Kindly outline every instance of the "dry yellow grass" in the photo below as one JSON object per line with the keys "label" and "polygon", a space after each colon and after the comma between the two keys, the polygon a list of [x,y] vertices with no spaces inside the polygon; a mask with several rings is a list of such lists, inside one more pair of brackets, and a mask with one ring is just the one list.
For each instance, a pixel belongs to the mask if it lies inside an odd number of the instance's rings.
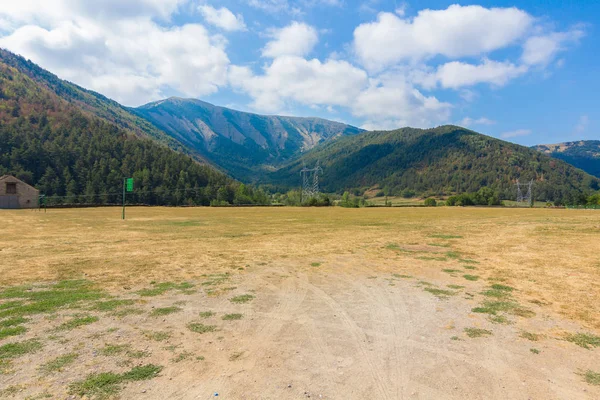
{"label": "dry yellow grass", "polygon": [[[150,281],[179,281],[198,278],[203,274],[244,268],[248,271],[282,261],[310,267],[311,263],[327,264],[343,257],[348,268],[356,268],[365,263],[384,272],[397,271],[399,264],[405,273],[425,278],[440,275],[440,262],[435,260],[453,252],[450,257],[476,260],[474,273],[484,279],[497,279],[517,289],[515,295],[522,303],[533,302],[549,313],[557,313],[580,322],[590,328],[600,329],[600,212],[579,210],[440,208],[435,209],[247,208],[129,208],[127,221],[121,221],[119,208],[98,208],[93,209],[33,211],[1,211],[3,232],[0,238],[0,285],[7,286],[21,283],[74,278],[85,278],[114,289],[124,286],[144,286]],[[444,235],[462,236],[455,239],[445,239]]]}

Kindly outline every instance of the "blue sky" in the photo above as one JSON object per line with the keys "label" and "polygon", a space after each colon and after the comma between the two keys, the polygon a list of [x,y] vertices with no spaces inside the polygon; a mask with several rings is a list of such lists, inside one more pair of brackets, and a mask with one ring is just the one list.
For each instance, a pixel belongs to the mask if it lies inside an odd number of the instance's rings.
{"label": "blue sky", "polygon": [[405,126],[427,127],[451,123],[525,145],[597,138],[600,49],[597,24],[600,19],[600,6],[597,2],[553,1],[505,2],[479,2],[352,0],[94,0],[21,0],[0,6],[0,46],[23,55],[60,76],[133,107],[170,96],[192,97],[241,110],[269,114],[316,116],[346,122],[369,129],[390,129]]}

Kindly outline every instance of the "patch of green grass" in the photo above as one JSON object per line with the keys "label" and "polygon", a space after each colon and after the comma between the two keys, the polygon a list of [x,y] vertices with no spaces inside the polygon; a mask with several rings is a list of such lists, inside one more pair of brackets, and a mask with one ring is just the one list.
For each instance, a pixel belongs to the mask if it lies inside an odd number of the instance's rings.
{"label": "patch of green grass", "polygon": [[230,361],[235,361],[242,357],[244,353],[245,352],[234,352],[229,358]]}
{"label": "patch of green grass", "polygon": [[450,251],[446,253],[446,256],[451,259],[459,259],[461,254],[455,251]]}
{"label": "patch of green grass", "polygon": [[472,259],[459,259],[459,262],[467,264],[480,264],[480,262]]}
{"label": "patch of green grass", "polygon": [[82,326],[91,324],[98,321],[99,317],[88,315],[81,316],[75,317],[69,321],[62,324],[55,329],[57,331],[67,331],[75,329]]}
{"label": "patch of green grass", "polygon": [[69,393],[83,397],[89,397],[99,399],[106,399],[115,396],[121,389],[121,385],[130,381],[139,381],[153,379],[162,369],[162,367],[151,364],[140,366],[136,366],[129,371],[122,374],[110,372],[91,374],[87,376],[84,380],[76,382],[70,385],[69,389]]}
{"label": "patch of green grass", "polygon": [[14,317],[0,321],[0,328],[12,327],[26,323],[30,320],[27,319],[22,317]]}
{"label": "patch of green grass", "polygon": [[117,308],[133,305],[135,302],[132,300],[126,300],[112,299],[114,300],[109,300],[95,303],[90,309],[91,310],[106,312],[113,311]]}
{"label": "patch of green grass", "polygon": [[428,287],[435,286],[431,283],[426,281],[420,281],[416,283],[418,284],[416,285],[423,286],[430,286]]}
{"label": "patch of green grass", "polygon": [[241,320],[243,317],[243,315],[238,313],[235,313],[231,314],[227,314],[222,317],[222,320]]}
{"label": "patch of green grass", "polygon": [[494,284],[490,287],[494,290],[498,290],[501,291],[510,292],[514,291],[514,288],[511,287],[506,285],[498,284]]}
{"label": "patch of green grass", "polygon": [[215,312],[211,311],[204,311],[206,312],[201,312],[200,311],[199,316],[206,319],[207,318],[209,318],[215,315]]}
{"label": "patch of green grass", "polygon": [[393,273],[395,274],[392,274],[393,277],[398,278],[409,279],[413,278],[412,276],[408,275]]}
{"label": "patch of green grass", "polygon": [[451,244],[447,243],[428,243],[429,246],[438,247],[447,248],[451,247]]}
{"label": "patch of green grass", "polygon": [[443,234],[433,234],[428,236],[431,238],[446,239],[458,239],[463,238],[463,237],[459,235]]}
{"label": "patch of green grass", "polygon": [[464,331],[467,335],[468,337],[472,338],[476,338],[488,336],[492,335],[492,332],[488,330],[477,328],[465,328]]}
{"label": "patch of green grass", "polygon": [[187,326],[190,331],[197,333],[202,334],[216,331],[217,326],[211,325],[205,325],[201,323],[189,323]]}
{"label": "patch of green grass", "polygon": [[198,356],[197,355],[196,360],[200,361],[204,361],[205,359],[205,357],[203,356]]}
{"label": "patch of green grass", "polygon": [[463,340],[461,339],[457,336],[452,336],[450,339],[454,341],[458,341]]}
{"label": "patch of green grass", "polygon": [[71,364],[80,356],[76,353],[70,353],[58,357],[42,365],[38,368],[43,372],[47,374],[62,371],[63,368]]}
{"label": "patch of green grass", "polygon": [[458,285],[452,284],[446,286],[448,287],[448,288],[457,290],[465,288],[465,286]]}
{"label": "patch of green grass", "polygon": [[225,283],[229,280],[231,276],[229,272],[224,273],[213,274],[205,275],[202,276],[208,278],[208,280],[203,282],[201,286],[216,286],[221,285]]}
{"label": "patch of green grass", "polygon": [[530,352],[534,354],[540,354],[540,350],[539,350],[535,348],[530,348]]}
{"label": "patch of green grass", "polygon": [[590,370],[587,370],[586,372],[579,374],[582,375],[586,383],[590,384],[591,385],[600,386],[600,373],[595,372]]}
{"label": "patch of green grass", "polygon": [[463,266],[464,269],[471,270],[475,270],[476,268],[476,267],[468,265]]}
{"label": "patch of green grass", "polygon": [[475,275],[472,275],[466,274],[462,276],[467,280],[471,281],[475,281],[479,280],[479,276]]}
{"label": "patch of green grass", "polygon": [[569,334],[565,336],[565,340],[566,340],[586,349],[590,349],[593,347],[600,347],[600,336],[595,335],[590,333],[578,333],[574,334]]}
{"label": "patch of green grass", "polygon": [[256,297],[254,296],[249,294],[246,294],[242,295],[236,296],[230,299],[231,302],[234,303],[246,303],[254,299]]}
{"label": "patch of green grass", "polygon": [[34,353],[41,349],[43,346],[40,342],[34,339],[26,341],[6,344],[0,347],[0,360],[5,359],[12,359],[27,354]]}
{"label": "patch of green grass", "polygon": [[311,266],[314,267],[320,267],[321,265],[322,264],[318,262],[315,262],[311,263]]}
{"label": "patch of green grass", "polygon": [[447,261],[447,258],[445,257],[435,257],[425,256],[422,256],[415,258],[419,260],[430,261]]}
{"label": "patch of green grass", "polygon": [[182,311],[182,308],[174,306],[170,306],[172,307],[157,308],[153,310],[150,314],[150,316],[155,317],[163,316],[175,313]]}
{"label": "patch of green grass", "polygon": [[453,274],[451,273],[456,273],[461,272],[461,270],[451,269],[444,269],[441,271],[448,273]]}
{"label": "patch of green grass", "polygon": [[148,339],[150,339],[156,341],[163,341],[168,339],[172,336],[170,332],[160,331],[146,331],[145,333],[144,331],[144,336]]}
{"label": "patch of green grass", "polygon": [[171,282],[164,282],[160,283],[154,283],[152,288],[144,289],[137,292],[137,294],[143,297],[149,297],[158,296],[163,294],[169,291],[174,290],[186,291],[195,286],[191,283],[185,282],[178,284]]}
{"label": "patch of green grass", "polygon": [[509,319],[502,315],[493,315],[489,317],[489,320],[494,323],[503,324],[507,325],[512,323]]}
{"label": "patch of green grass", "polygon": [[135,359],[144,358],[150,356],[150,353],[146,351],[140,350],[128,350],[126,353],[127,356],[131,358],[137,358]]}
{"label": "patch of green grass", "polygon": [[511,292],[515,289],[509,286],[498,284],[495,284],[491,285],[491,288],[481,293],[487,297],[494,297],[499,299],[506,298],[511,296]]}
{"label": "patch of green grass", "polygon": [[488,300],[483,302],[482,306],[478,307],[472,309],[472,312],[479,313],[483,313],[487,314],[496,315],[500,312],[505,312],[512,315],[524,317],[528,318],[533,316],[536,314],[534,312],[523,307],[522,307],[517,303],[513,301],[501,300],[503,301],[494,301]]}
{"label": "patch of green grass", "polygon": [[119,310],[118,310],[111,313],[110,315],[115,317],[122,318],[129,315],[140,315],[145,313],[145,311],[141,309],[137,308],[127,308]]}
{"label": "patch of green grass", "polygon": [[99,350],[99,353],[105,356],[114,356],[119,355],[129,350],[131,346],[127,344],[117,345],[105,344],[105,347]]}
{"label": "patch of green grass", "polygon": [[435,288],[429,287],[425,287],[424,290],[430,293],[439,298],[447,298],[447,297],[455,295],[456,293],[452,291]]}
{"label": "patch of green grass", "polygon": [[532,341],[538,341],[541,337],[541,335],[528,332],[524,331],[523,330],[520,334],[520,337]]}
{"label": "patch of green grass", "polygon": [[15,299],[15,301],[7,303],[0,310],[0,318],[15,317],[22,317],[30,315],[45,313],[51,313],[63,308],[75,308],[81,306],[81,302],[94,301],[107,297],[106,293],[93,287],[92,283],[82,280],[76,281],[66,281],[60,282],[52,286],[19,286],[7,288],[0,292],[0,299]]}
{"label": "patch of green grass", "polygon": [[0,340],[1,340],[8,337],[21,335],[22,334],[26,332],[28,330],[23,326],[18,326],[14,327],[0,328]]}
{"label": "patch of green grass", "polygon": [[188,352],[183,352],[179,354],[174,358],[173,357],[172,362],[177,363],[185,360],[192,356],[192,353]]}

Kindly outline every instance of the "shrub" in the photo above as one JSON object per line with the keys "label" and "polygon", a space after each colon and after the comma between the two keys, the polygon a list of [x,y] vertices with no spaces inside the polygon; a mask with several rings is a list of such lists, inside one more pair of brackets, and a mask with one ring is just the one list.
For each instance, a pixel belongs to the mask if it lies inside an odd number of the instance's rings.
{"label": "shrub", "polygon": [[436,207],[437,205],[437,201],[435,199],[431,198],[428,198],[424,200],[424,205],[428,207]]}

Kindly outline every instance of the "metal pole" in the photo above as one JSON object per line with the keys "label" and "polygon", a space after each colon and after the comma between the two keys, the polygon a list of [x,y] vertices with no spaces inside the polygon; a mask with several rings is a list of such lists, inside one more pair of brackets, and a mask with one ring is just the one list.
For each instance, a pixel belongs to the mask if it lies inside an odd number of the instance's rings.
{"label": "metal pole", "polygon": [[123,199],[122,216],[122,220],[125,220],[125,205],[126,187],[126,178],[124,178],[123,183]]}

